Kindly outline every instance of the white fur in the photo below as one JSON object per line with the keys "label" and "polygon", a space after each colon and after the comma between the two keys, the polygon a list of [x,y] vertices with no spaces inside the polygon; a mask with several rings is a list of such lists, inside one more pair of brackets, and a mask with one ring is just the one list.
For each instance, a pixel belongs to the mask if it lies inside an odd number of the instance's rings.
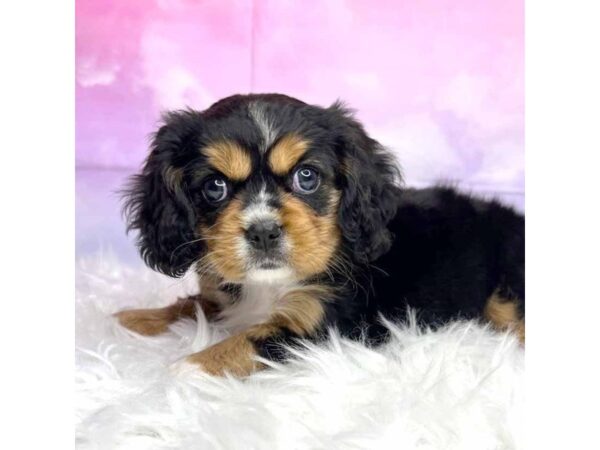
{"label": "white fur", "polygon": [[198,363],[192,363],[187,360],[187,356],[180,359],[169,365],[169,371],[172,375],[180,377],[185,377],[190,375],[202,370],[202,366]]}
{"label": "white fur", "polygon": [[246,275],[246,278],[250,284],[257,283],[272,284],[283,283],[285,284],[292,279],[294,274],[291,268],[287,266],[283,266],[275,269],[250,269]]}
{"label": "white fur", "polygon": [[291,270],[283,268],[271,270],[252,270],[249,275],[253,281],[244,282],[240,299],[223,311],[219,316],[218,327],[231,332],[239,332],[253,325],[265,322],[271,315],[277,302],[290,290],[298,286],[291,281]]}
{"label": "white fur", "polygon": [[266,186],[263,185],[257,196],[252,201],[242,212],[242,221],[244,228],[248,228],[253,224],[263,221],[273,220],[278,224],[280,220],[277,211],[268,204],[270,196],[266,191]]}
{"label": "white fur", "polygon": [[245,380],[212,377],[196,372],[173,376],[169,368],[170,364],[225,337],[227,333],[206,323],[201,314],[198,324],[185,320],[172,326],[169,334],[151,338],[138,336],[119,327],[109,314],[127,307],[154,307],[172,303],[177,296],[194,293],[197,285],[191,276],[176,281],[144,269],[129,268],[110,258],[97,257],[78,263],[76,302],[76,437],[78,449],[170,449],[509,449],[522,448],[524,354],[513,336],[495,333],[475,323],[456,323],[435,332],[420,333],[414,326],[389,325],[394,334],[390,343],[380,348],[371,349],[333,334],[329,343],[299,351],[294,361],[256,374]]}
{"label": "white fur", "polygon": [[263,137],[263,145],[260,150],[264,153],[269,149],[276,139],[278,134],[278,130],[274,125],[265,112],[264,106],[263,106],[258,102],[251,102],[248,108],[250,116],[257,126]]}

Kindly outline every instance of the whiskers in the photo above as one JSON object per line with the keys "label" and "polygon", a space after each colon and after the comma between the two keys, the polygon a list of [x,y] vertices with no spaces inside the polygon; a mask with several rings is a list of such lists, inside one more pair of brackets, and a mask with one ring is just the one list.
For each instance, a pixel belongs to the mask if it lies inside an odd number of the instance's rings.
{"label": "whiskers", "polygon": [[170,257],[169,259],[172,264],[173,260],[176,253],[181,250],[185,247],[189,245],[203,241],[216,240],[216,238],[204,237],[185,242],[179,245],[171,252]]}
{"label": "whiskers", "polygon": [[345,279],[343,286],[350,282],[354,289],[360,288],[366,291],[362,284],[356,279],[353,268],[353,264],[347,256],[343,254],[337,254],[332,256],[326,269],[326,273],[333,282],[335,282],[335,275],[336,273]]}
{"label": "whiskers", "polygon": [[211,274],[218,273],[212,262],[210,258],[210,254],[207,254],[196,260],[193,264],[195,271],[200,278],[207,274]]}

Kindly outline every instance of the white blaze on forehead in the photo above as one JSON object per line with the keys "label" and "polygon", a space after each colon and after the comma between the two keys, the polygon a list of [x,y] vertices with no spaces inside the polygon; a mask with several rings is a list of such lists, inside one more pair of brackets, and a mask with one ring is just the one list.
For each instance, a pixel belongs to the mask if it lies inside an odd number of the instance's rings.
{"label": "white blaze on forehead", "polygon": [[277,128],[274,126],[273,122],[266,113],[264,106],[259,103],[261,102],[251,102],[248,107],[249,114],[250,116],[257,126],[263,138],[263,144],[260,149],[263,153],[267,151],[277,138],[278,132]]}
{"label": "white blaze on forehead", "polygon": [[260,191],[254,199],[252,199],[248,206],[244,210],[242,214],[242,220],[244,228],[247,228],[253,224],[263,221],[273,220],[279,224],[279,216],[276,210],[269,205],[269,200],[272,198],[270,194],[266,192],[266,188],[264,184]]}

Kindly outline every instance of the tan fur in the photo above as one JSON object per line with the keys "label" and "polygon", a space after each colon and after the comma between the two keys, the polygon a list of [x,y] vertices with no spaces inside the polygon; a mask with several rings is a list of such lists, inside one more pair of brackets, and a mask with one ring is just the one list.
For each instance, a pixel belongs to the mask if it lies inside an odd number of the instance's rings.
{"label": "tan fur", "polygon": [[220,141],[211,144],[200,151],[207,156],[209,164],[219,171],[231,180],[242,181],[249,177],[252,171],[252,162],[249,154],[240,146],[236,143],[231,141]]}
{"label": "tan fur", "polygon": [[281,326],[285,326],[293,332],[301,336],[308,335],[318,328],[323,319],[324,311],[322,301],[326,300],[331,296],[331,292],[325,287],[321,286],[309,286],[297,289],[286,294],[277,306],[272,318],[272,322]]}
{"label": "tan fur", "polygon": [[116,313],[115,316],[121,325],[130,330],[142,335],[151,336],[161,334],[167,331],[169,326],[176,321],[183,318],[190,318],[194,319],[196,316],[196,307],[200,306],[203,310],[207,318],[214,317],[219,311],[218,305],[207,297],[202,295],[197,295],[180,299],[175,303],[163,308],[126,310]]}
{"label": "tan fur", "polygon": [[309,286],[292,291],[284,296],[280,302],[280,306],[266,323],[256,325],[241,333],[230,337],[219,343],[186,358],[187,362],[199,365],[200,369],[210,374],[221,376],[227,373],[237,376],[246,376],[265,367],[255,360],[257,354],[253,341],[266,339],[277,335],[284,327],[301,336],[305,336],[315,331],[321,323],[324,315],[322,301],[329,293],[326,288],[318,286]]}
{"label": "tan fur", "polygon": [[292,244],[291,259],[292,265],[300,277],[306,277],[322,272],[326,270],[339,244],[341,235],[337,222],[336,214],[339,195],[332,195],[329,213],[323,216],[319,216],[306,204],[292,195],[286,193],[282,195],[282,206],[280,211],[283,227]]}
{"label": "tan fur", "polygon": [[246,376],[264,366],[253,359],[256,353],[253,343],[248,338],[247,333],[242,333],[230,337],[197,353],[187,357],[186,361],[192,364],[197,364],[201,370],[212,375],[222,376],[227,372],[235,376]]}
{"label": "tan fur", "polygon": [[115,314],[121,325],[140,334],[150,336],[167,332],[169,325],[182,318],[196,319],[196,307],[201,307],[206,318],[210,320],[217,316],[221,309],[229,300],[228,295],[218,289],[219,280],[213,276],[205,275],[200,279],[201,294],[178,299],[176,303],[163,308],[143,309],[125,310]]}
{"label": "tan fur", "polygon": [[[290,262],[300,279],[316,274],[324,272],[328,267],[341,239],[341,235],[337,222],[336,213],[340,194],[335,190],[331,195],[329,211],[325,216],[319,216],[306,204],[290,194],[281,192],[282,205],[279,214],[283,228],[291,244]],[[239,254],[239,242],[244,239],[244,232],[242,216],[242,202],[234,197],[225,208],[212,226],[206,228],[201,226],[199,232],[205,240],[208,249],[205,259],[200,265],[214,271],[229,281],[241,281],[245,273],[245,264]]]}
{"label": "tan fur", "polygon": [[239,240],[243,238],[243,225],[241,216],[242,208],[242,202],[238,199],[234,198],[224,209],[215,223],[211,226],[207,228],[201,227],[200,232],[204,239],[206,239],[207,250],[206,260],[201,262],[201,271],[203,270],[202,265],[208,264],[208,268],[214,270],[220,275],[230,281],[239,280],[244,276],[244,266],[243,262],[238,254],[239,244]]}
{"label": "tan fur", "polygon": [[269,153],[269,165],[274,174],[281,175],[285,175],[294,167],[305,153],[309,146],[309,142],[295,134],[288,134],[279,140]]}
{"label": "tan fur", "polygon": [[517,305],[514,300],[504,298],[495,293],[489,298],[484,311],[484,317],[494,325],[494,327],[500,330],[505,330],[509,329],[515,332],[519,338],[521,342],[525,342],[525,324],[523,319],[519,317]]}

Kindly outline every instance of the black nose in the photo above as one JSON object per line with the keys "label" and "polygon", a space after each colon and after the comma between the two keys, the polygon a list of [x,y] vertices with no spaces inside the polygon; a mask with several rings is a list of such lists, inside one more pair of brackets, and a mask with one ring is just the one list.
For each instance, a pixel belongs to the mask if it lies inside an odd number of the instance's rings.
{"label": "black nose", "polygon": [[261,222],[251,225],[246,232],[246,238],[254,248],[261,250],[267,251],[271,250],[277,246],[281,233],[281,227],[274,222],[268,221],[270,222]]}

